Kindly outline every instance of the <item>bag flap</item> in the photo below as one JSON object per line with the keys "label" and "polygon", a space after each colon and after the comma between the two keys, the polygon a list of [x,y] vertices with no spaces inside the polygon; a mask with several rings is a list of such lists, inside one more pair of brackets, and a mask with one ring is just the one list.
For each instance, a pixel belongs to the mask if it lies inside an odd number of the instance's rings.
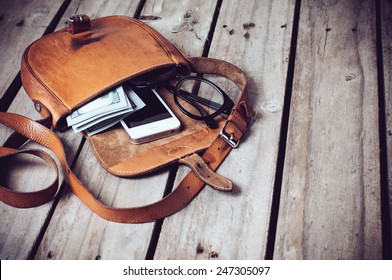
{"label": "bag flap", "polygon": [[172,67],[187,72],[189,67],[183,55],[170,43],[164,37],[147,25],[135,19],[121,16],[112,16],[91,20],[91,30],[75,34],[71,34],[66,28],[48,35],[34,42],[26,49],[22,61],[22,82],[27,92],[33,100],[45,106],[53,114],[53,124],[56,128],[65,126],[63,122],[57,123],[60,119],[68,115],[71,111],[89,101],[104,91],[121,83],[126,80],[141,74],[164,67]]}

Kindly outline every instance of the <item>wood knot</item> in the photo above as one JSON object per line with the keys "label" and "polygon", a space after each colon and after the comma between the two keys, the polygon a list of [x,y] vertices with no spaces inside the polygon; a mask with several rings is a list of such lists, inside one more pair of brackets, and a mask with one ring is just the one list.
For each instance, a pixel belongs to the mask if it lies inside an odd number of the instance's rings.
{"label": "wood knot", "polygon": [[201,254],[205,252],[203,251],[205,251],[203,246],[199,243],[197,246],[196,251],[197,254]]}
{"label": "wood knot", "polygon": [[47,255],[48,258],[50,259],[54,257],[54,252],[53,251],[49,251]]}

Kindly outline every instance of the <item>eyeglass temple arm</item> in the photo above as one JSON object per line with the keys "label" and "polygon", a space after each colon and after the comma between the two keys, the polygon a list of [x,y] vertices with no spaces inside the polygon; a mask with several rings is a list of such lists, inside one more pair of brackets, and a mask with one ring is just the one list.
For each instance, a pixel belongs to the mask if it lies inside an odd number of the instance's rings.
{"label": "eyeglass temple arm", "polygon": [[[218,110],[222,107],[222,105],[213,101],[204,98],[194,94],[189,93],[188,91],[181,90],[178,92],[178,96],[192,105],[203,115],[201,111],[205,112],[205,115],[208,115],[205,110],[196,103],[194,102],[198,102],[213,109]],[[226,107],[227,107],[222,113],[226,115],[229,115],[231,110],[234,105],[234,103],[230,98]],[[175,90],[174,86],[168,84],[166,87],[168,90],[174,94]]]}
{"label": "eyeglass temple arm", "polygon": [[[202,107],[198,104],[196,99],[191,97],[189,93],[185,94],[184,95],[183,91],[178,93],[178,97],[179,97],[188,103],[192,106],[196,108],[202,116],[208,116],[208,112]],[[205,98],[200,98],[203,99]],[[205,100],[207,101],[206,98]]]}
{"label": "eyeglass temple arm", "polygon": [[204,105],[214,109],[217,110],[221,108],[223,106],[220,104],[215,102],[204,98],[193,94],[191,94],[188,92],[181,90],[178,94],[184,99],[190,100],[193,101],[198,102]]}

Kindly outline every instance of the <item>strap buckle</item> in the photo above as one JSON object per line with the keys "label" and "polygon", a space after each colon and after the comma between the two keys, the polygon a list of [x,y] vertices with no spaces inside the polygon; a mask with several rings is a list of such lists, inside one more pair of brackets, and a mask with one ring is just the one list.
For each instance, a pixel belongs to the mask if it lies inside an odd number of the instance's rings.
{"label": "strap buckle", "polygon": [[228,123],[227,121],[220,131],[220,133],[219,133],[222,139],[226,142],[233,148],[237,148],[240,142],[240,140],[238,140],[234,139],[234,135],[232,133],[230,134],[226,133],[225,130],[226,127]]}
{"label": "strap buckle", "polygon": [[68,18],[66,22],[65,22],[67,29],[71,34],[75,34],[80,33],[86,31],[90,29],[90,19],[87,15],[83,14],[77,14],[79,15],[74,15]]}

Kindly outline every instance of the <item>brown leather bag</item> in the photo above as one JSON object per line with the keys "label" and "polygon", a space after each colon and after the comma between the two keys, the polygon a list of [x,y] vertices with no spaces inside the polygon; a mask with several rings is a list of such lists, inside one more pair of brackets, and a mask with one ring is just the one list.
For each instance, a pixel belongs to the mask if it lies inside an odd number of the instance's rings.
{"label": "brown leather bag", "polygon": [[[107,220],[126,223],[135,223],[148,222],[168,216],[178,211],[188,204],[202,189],[207,184],[219,190],[229,191],[233,188],[230,180],[214,172],[232,149],[237,146],[245,132],[253,112],[247,104],[246,76],[239,68],[225,61],[201,57],[196,58],[186,57],[164,37],[146,24],[135,19],[121,16],[114,16],[95,19],[90,21],[86,16],[73,17],[68,27],[48,35],[32,43],[26,50],[22,59],[21,73],[23,85],[38,110],[44,118],[40,123],[16,114],[0,112],[0,122],[14,130],[19,134],[52,150],[58,159],[66,181],[74,194],[91,209]],[[189,166],[191,171],[173,192],[158,202],[145,206],[130,208],[113,208],[103,204],[75,177],[67,163],[63,146],[56,134],[42,124],[49,120],[55,129],[61,130],[66,128],[65,118],[75,109],[83,105],[107,90],[124,82],[163,69],[169,69],[184,75],[195,73],[220,75],[231,80],[241,89],[241,96],[233,108],[227,120],[218,117],[218,127],[209,128],[202,122],[190,118],[179,112],[174,104],[172,95],[163,92],[162,96],[182,122],[182,131],[177,135],[141,145],[130,144],[128,133],[119,126],[91,137],[84,135],[90,143],[98,161],[107,171],[118,176],[130,177],[147,173],[176,162]],[[0,187],[0,200],[15,207],[33,207],[48,202],[56,195],[58,188],[57,180],[47,188],[37,192],[21,193]],[[21,152],[29,153],[45,159],[57,173],[56,163],[49,155],[42,151],[18,150],[20,137],[14,134],[0,149],[0,158],[4,159]]]}

